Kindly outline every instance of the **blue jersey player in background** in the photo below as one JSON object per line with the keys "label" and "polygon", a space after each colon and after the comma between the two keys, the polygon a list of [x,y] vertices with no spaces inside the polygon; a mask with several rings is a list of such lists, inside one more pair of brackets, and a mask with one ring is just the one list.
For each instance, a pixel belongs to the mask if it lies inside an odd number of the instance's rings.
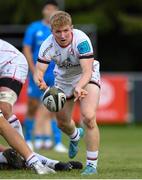
{"label": "blue jersey player in background", "polygon": [[[49,147],[50,149],[53,144],[51,137],[51,130],[52,130],[54,137],[54,149],[58,152],[67,152],[67,150],[61,142],[61,133],[57,126],[56,122],[57,121],[53,120],[54,116],[53,113],[48,112],[42,104],[40,104],[40,100],[42,93],[34,82],[33,78],[33,74],[35,66],[36,61],[37,61],[39,49],[42,43],[51,33],[51,31],[49,23],[49,18],[52,13],[57,10],[58,10],[58,5],[56,1],[52,0],[47,0],[44,4],[42,9],[43,19],[32,23],[28,27],[25,33],[25,36],[23,42],[23,51],[28,61],[30,71],[28,81],[29,79],[28,90],[28,107],[27,114],[26,118],[24,122],[25,133],[25,137],[28,144],[32,149],[33,147],[32,140],[33,128],[35,137],[34,140],[34,145],[36,149],[39,149],[43,147],[48,149]],[[54,77],[53,70],[55,65],[53,61],[50,64],[48,69],[45,74],[45,80],[48,86],[53,86],[54,84]],[[50,129],[50,125],[51,123],[51,127]],[[52,119],[52,121],[49,120]],[[35,121],[33,120],[36,119]]]}

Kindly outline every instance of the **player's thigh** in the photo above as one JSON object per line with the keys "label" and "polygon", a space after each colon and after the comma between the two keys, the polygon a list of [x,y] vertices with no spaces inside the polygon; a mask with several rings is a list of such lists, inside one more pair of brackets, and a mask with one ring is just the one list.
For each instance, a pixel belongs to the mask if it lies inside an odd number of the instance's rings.
{"label": "player's thigh", "polygon": [[56,113],[56,117],[57,121],[67,122],[71,120],[72,110],[73,110],[74,102],[72,98],[71,100],[67,100],[63,108],[63,109]]}
{"label": "player's thigh", "polygon": [[94,118],[96,114],[96,110],[98,106],[99,102],[100,94],[100,89],[97,85],[93,84],[88,84],[85,89],[86,89],[88,93],[86,97],[82,99],[80,103],[81,107],[81,113],[82,117],[84,117],[86,119],[90,119]]}
{"label": "player's thigh", "polygon": [[39,100],[35,98],[31,97],[28,97],[28,101],[27,105],[28,103],[27,115],[32,118],[35,116],[37,111],[39,107]]}
{"label": "player's thigh", "polygon": [[14,105],[16,101],[18,96],[14,90],[13,90],[8,87],[0,87],[0,108],[3,114],[6,119],[10,118],[12,114],[13,105]]}

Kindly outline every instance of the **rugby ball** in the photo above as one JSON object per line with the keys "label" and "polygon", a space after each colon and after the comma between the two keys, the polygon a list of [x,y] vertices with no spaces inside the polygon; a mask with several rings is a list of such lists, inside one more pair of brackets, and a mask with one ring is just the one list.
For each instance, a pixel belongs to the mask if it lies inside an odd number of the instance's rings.
{"label": "rugby ball", "polygon": [[66,96],[62,90],[56,87],[49,87],[44,93],[42,97],[42,102],[47,109],[52,112],[57,112],[61,110],[63,108],[66,101]]}

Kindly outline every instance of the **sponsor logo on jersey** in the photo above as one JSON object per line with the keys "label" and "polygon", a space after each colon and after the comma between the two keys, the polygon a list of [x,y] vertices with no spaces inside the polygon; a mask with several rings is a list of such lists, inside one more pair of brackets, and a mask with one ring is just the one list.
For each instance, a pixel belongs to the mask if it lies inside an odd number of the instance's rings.
{"label": "sponsor logo on jersey", "polygon": [[79,44],[78,45],[77,47],[80,54],[84,54],[90,52],[91,50],[90,46],[87,40],[85,41],[84,41]]}
{"label": "sponsor logo on jersey", "polygon": [[43,55],[44,57],[48,51],[53,47],[53,43],[52,43],[44,50]]}
{"label": "sponsor logo on jersey", "polygon": [[65,67],[66,69],[70,69],[68,68],[73,67],[80,66],[80,64],[74,64],[72,63],[70,58],[68,57],[67,59],[62,62],[62,64],[58,64],[59,67],[61,68]]}

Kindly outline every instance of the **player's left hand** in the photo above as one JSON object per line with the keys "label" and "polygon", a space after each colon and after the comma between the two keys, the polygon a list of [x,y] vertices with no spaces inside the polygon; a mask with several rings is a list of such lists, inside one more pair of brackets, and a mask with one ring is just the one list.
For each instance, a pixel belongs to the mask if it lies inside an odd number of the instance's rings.
{"label": "player's left hand", "polygon": [[74,95],[75,97],[74,102],[77,102],[75,101],[80,100],[85,97],[88,93],[87,91],[79,87],[76,87],[74,91]]}

